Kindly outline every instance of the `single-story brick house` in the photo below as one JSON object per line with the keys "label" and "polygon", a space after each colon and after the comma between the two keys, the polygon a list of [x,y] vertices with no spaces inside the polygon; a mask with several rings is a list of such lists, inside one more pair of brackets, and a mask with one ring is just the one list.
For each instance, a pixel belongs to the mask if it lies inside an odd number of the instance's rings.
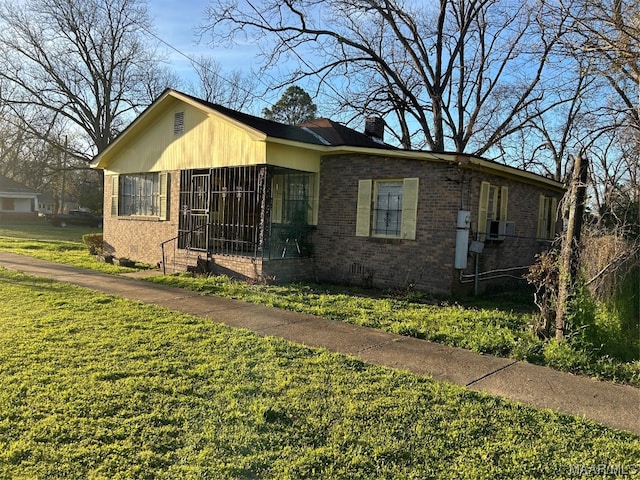
{"label": "single-story brick house", "polygon": [[23,185],[3,175],[0,175],[0,218],[28,218],[37,216],[38,208],[38,192]]}
{"label": "single-story brick house", "polygon": [[564,193],[563,185],[547,178],[470,155],[401,150],[383,142],[383,121],[368,119],[364,134],[324,118],[293,127],[238,112],[168,89],[94,160],[92,166],[105,172],[104,245],[106,254],[161,266],[168,271],[185,270],[188,265],[261,281],[321,280],[393,288],[412,287],[436,293],[453,293],[478,280],[507,273],[518,277],[540,251],[547,248],[556,231],[557,206]]}

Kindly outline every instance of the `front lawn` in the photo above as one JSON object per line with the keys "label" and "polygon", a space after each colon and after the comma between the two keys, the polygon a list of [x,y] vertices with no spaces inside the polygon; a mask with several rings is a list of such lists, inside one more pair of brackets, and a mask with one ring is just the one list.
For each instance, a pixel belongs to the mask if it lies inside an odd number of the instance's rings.
{"label": "front lawn", "polygon": [[93,233],[102,231],[83,226],[77,226],[71,225],[63,228],[53,226],[43,217],[31,220],[4,218],[0,219],[0,237],[7,237],[42,241],[81,242],[83,234],[93,232]]}
{"label": "front lawn", "polygon": [[559,345],[554,342],[546,342],[534,336],[530,326],[534,316],[530,310],[519,308],[506,309],[503,302],[500,308],[491,308],[485,300],[481,308],[454,302],[424,302],[425,298],[413,293],[409,297],[387,292],[364,291],[327,285],[298,284],[280,285],[247,284],[224,277],[195,277],[184,274],[169,276],[155,276],[146,280],[198,291],[207,294],[222,296],[320,316],[330,319],[356,324],[472,350],[476,352],[509,357],[554,367],[558,369],[638,386],[640,382],[640,338],[625,338],[620,341],[629,343],[636,359],[629,361],[601,355],[599,350],[587,351],[575,348],[568,342]]}
{"label": "front lawn", "polygon": [[136,271],[136,268],[122,267],[98,261],[88,253],[87,247],[83,243],[82,238],[83,234],[100,232],[99,230],[81,226],[54,227],[42,218],[32,221],[12,221],[4,220],[0,225],[0,250],[30,256],[44,260],[87,268],[105,273],[116,274]]}
{"label": "front lawn", "polygon": [[[506,301],[504,296],[496,300],[448,301],[436,301],[418,292],[383,292],[325,285],[297,284],[280,286],[276,285],[252,284],[232,280],[226,277],[194,277],[186,274],[169,276],[156,275],[147,280],[197,291],[202,293],[223,296],[300,312],[318,315],[327,318],[361,325],[468,349],[478,352],[515,358],[579,374],[640,386],[640,337],[637,325],[626,332],[607,311],[600,312],[600,323],[594,326],[607,334],[601,336],[607,344],[588,346],[576,341],[559,344],[543,341],[533,335],[530,324],[534,322],[533,308],[522,308],[527,302],[517,298]],[[89,268],[108,273],[130,272],[134,269],[99,262],[89,254],[82,242],[82,235],[92,230],[81,227],[55,228],[41,222],[27,225],[0,226],[0,249],[48,260]]]}
{"label": "front lawn", "polygon": [[535,409],[412,374],[369,365],[352,358],[230,328],[206,320],[56,282],[0,269],[0,366],[0,478],[187,479],[269,478],[286,479],[315,478],[346,479],[434,478],[464,479],[567,478],[612,478],[601,467],[636,473],[640,460],[640,438],[573,417]]}

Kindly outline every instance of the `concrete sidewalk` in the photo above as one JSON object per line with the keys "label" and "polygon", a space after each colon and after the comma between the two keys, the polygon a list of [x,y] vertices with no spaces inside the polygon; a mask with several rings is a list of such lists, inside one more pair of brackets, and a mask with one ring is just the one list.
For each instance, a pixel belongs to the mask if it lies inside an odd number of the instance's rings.
{"label": "concrete sidewalk", "polygon": [[322,347],[337,352],[355,356],[366,362],[432,376],[436,380],[446,381],[473,389],[518,401],[533,406],[581,416],[611,427],[640,434],[640,389],[559,372],[549,368],[489,355],[479,355],[465,350],[312,316],[219,297],[200,295],[196,292],[146,282],[133,275],[110,275],[0,251],[0,266],[32,275],[50,278],[137,301],[161,306],[168,309],[207,318],[234,327],[246,328],[264,336],[275,336],[314,347]]}

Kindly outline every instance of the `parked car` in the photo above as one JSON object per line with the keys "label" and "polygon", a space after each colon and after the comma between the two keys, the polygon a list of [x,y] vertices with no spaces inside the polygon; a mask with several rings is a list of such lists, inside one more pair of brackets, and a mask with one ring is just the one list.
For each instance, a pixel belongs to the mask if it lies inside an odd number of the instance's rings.
{"label": "parked car", "polygon": [[70,210],[68,214],[50,214],[47,218],[52,225],[59,227],[65,227],[69,225],[78,225],[101,228],[103,224],[103,217],[87,212],[79,210]]}

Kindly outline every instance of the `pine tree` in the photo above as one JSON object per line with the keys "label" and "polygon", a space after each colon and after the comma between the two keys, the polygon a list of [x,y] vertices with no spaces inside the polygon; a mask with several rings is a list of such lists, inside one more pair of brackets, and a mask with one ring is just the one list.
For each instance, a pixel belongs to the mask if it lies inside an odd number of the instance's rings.
{"label": "pine tree", "polygon": [[297,125],[316,118],[317,106],[313,103],[309,94],[301,88],[295,85],[289,87],[278,101],[273,105],[271,109],[267,108],[263,109],[263,114],[266,119],[273,120],[290,125]]}

